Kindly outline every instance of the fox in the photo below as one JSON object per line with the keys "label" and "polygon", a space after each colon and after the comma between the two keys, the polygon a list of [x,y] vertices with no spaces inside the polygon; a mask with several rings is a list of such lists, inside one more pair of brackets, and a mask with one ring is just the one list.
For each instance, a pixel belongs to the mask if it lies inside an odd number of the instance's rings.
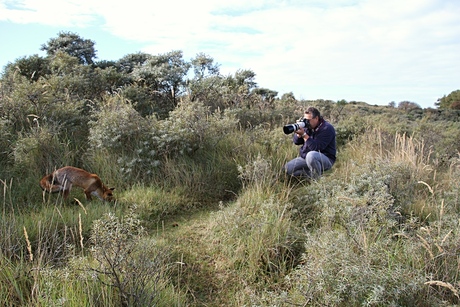
{"label": "fox", "polygon": [[55,193],[62,192],[64,200],[66,200],[70,193],[73,185],[83,189],[87,200],[91,201],[93,196],[95,196],[101,200],[110,202],[114,200],[113,193],[114,188],[107,188],[102,182],[98,175],[90,173],[83,169],[71,166],[65,166],[43,177],[39,183],[43,190],[50,193]]}

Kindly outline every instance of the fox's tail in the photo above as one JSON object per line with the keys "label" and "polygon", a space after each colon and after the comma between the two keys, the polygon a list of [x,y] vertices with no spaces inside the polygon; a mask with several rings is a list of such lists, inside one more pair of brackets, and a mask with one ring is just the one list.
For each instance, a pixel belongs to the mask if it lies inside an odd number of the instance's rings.
{"label": "fox's tail", "polygon": [[42,178],[39,183],[42,189],[48,192],[53,193],[59,192],[61,190],[61,186],[57,183],[53,175],[54,174],[50,174],[48,175],[47,175]]}

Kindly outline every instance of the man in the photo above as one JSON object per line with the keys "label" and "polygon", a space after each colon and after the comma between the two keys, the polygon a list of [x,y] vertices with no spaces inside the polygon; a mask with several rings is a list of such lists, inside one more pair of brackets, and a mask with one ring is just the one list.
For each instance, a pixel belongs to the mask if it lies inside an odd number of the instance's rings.
{"label": "man", "polygon": [[324,171],[331,169],[336,159],[336,133],[334,127],[321,116],[319,110],[313,107],[309,107],[305,112],[304,118],[307,119],[310,125],[310,129],[304,128],[300,128],[294,132],[293,143],[300,146],[299,153],[299,157],[293,159],[285,164],[285,170],[288,175],[298,177],[304,177],[314,179],[318,179]]}

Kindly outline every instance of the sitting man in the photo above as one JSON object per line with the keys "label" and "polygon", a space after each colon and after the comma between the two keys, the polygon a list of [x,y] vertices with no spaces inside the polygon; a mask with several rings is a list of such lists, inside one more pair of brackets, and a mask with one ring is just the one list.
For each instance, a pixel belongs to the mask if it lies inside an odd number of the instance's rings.
{"label": "sitting man", "polygon": [[309,122],[309,130],[308,125],[304,128],[300,128],[294,132],[293,141],[295,145],[300,145],[299,156],[286,163],[284,167],[287,174],[291,176],[305,178],[318,179],[324,171],[331,169],[336,159],[336,135],[335,128],[321,116],[319,110],[313,107],[309,107],[305,112],[304,118]]}

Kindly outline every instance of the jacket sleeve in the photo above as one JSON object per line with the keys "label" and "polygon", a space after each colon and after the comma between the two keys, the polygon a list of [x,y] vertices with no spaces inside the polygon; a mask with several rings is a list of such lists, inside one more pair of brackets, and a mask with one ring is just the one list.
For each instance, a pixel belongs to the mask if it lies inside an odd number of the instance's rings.
{"label": "jacket sleeve", "polygon": [[293,143],[296,145],[301,145],[305,143],[303,142],[305,142],[303,138],[298,137],[296,133],[294,133],[293,139]]}

